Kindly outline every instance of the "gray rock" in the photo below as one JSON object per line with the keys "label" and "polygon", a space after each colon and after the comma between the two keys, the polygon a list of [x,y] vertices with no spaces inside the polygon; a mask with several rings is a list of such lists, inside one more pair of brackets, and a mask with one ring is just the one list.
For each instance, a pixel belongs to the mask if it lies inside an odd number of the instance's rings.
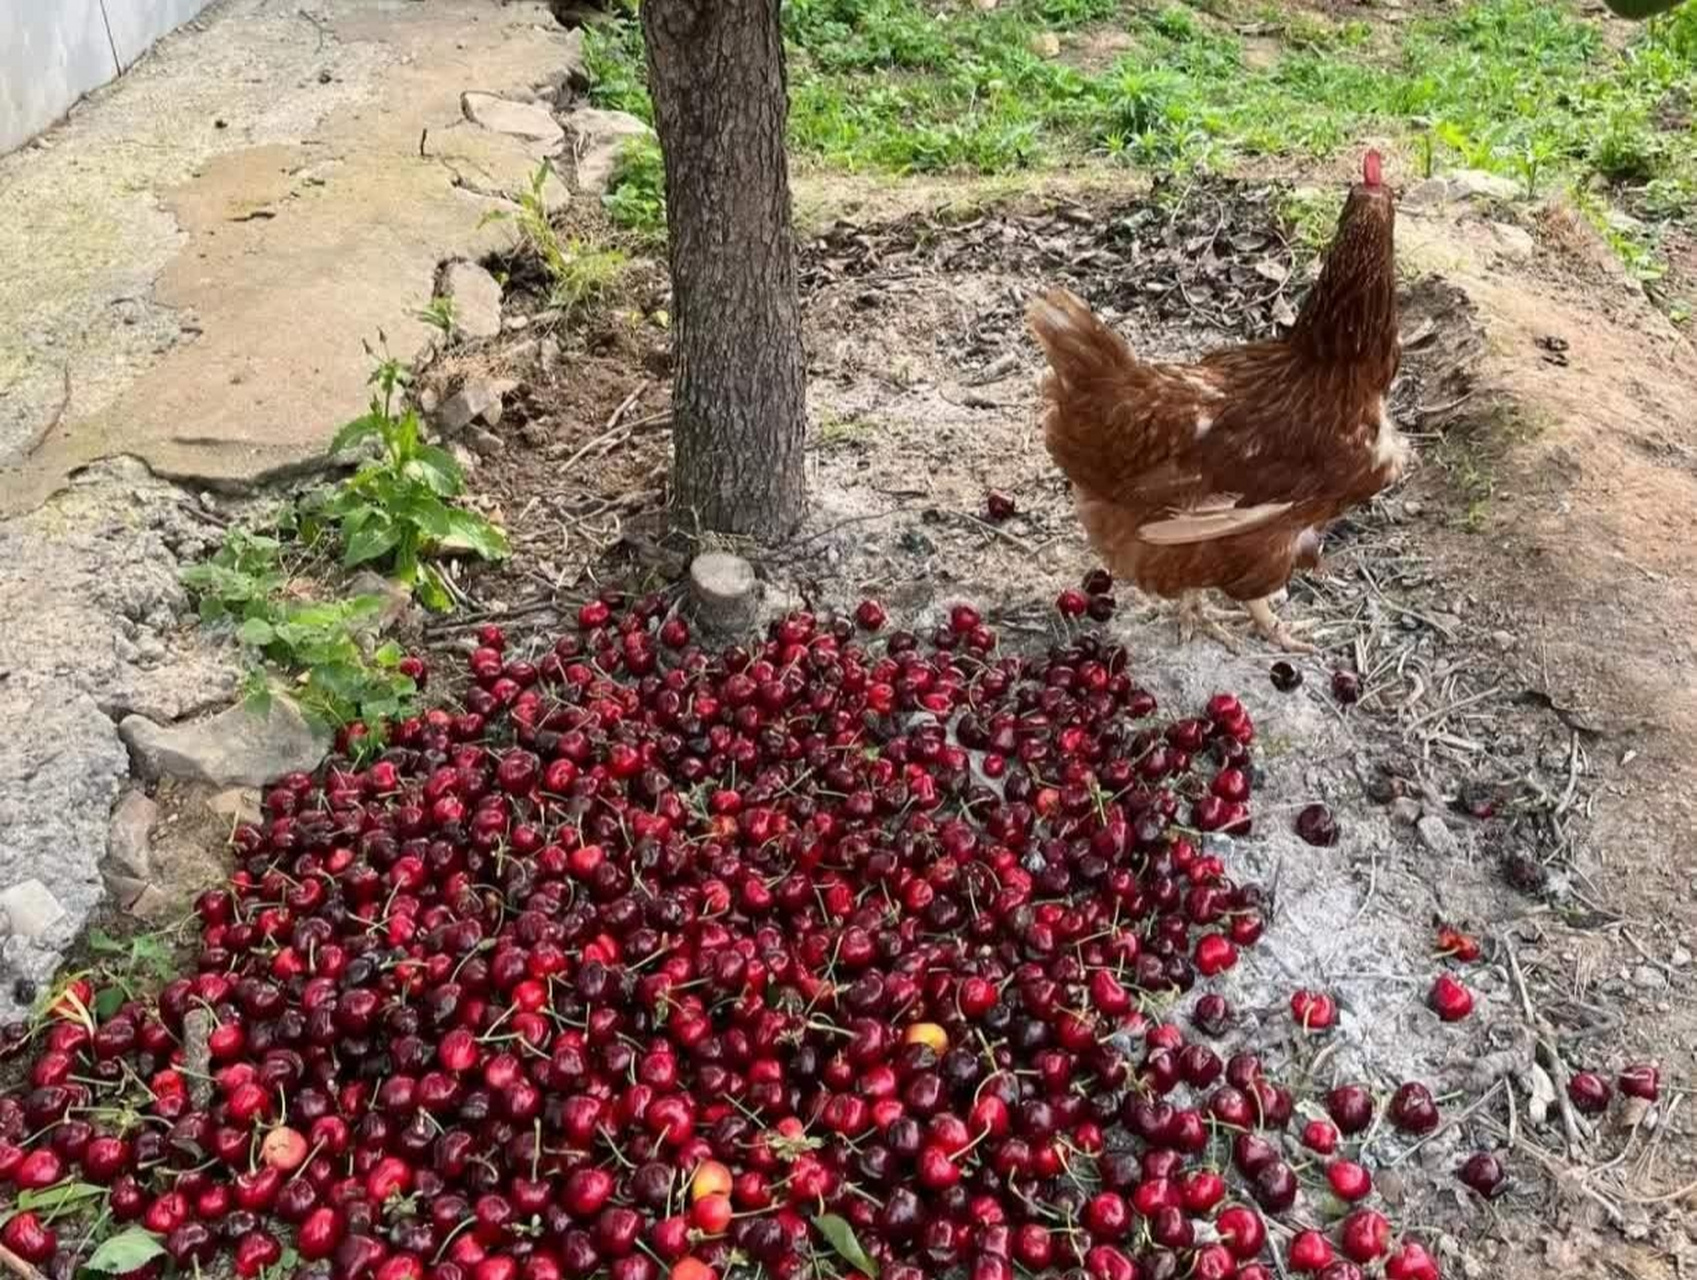
{"label": "gray rock", "polygon": [[620,153],[628,139],[651,134],[649,127],[639,119],[625,112],[584,107],[573,111],[566,119],[566,126],[573,138],[576,157],[576,186],[579,191],[595,195],[604,194]]}
{"label": "gray rock", "polygon": [[128,875],[109,871],[103,878],[107,890],[116,905],[127,911],[132,909],[133,904],[139,901],[150,887],[147,881]]}
{"label": "gray rock", "polygon": [[1507,223],[1494,222],[1487,224],[1496,244],[1497,253],[1512,261],[1526,261],[1534,256],[1536,247],[1533,237],[1523,228]]}
{"label": "gray rock", "polygon": [[158,923],[180,917],[182,912],[165,891],[156,885],[149,883],[127,904],[127,909],[132,915],[145,922]]}
{"label": "gray rock", "polygon": [[727,635],[742,634],[754,626],[759,611],[760,593],[753,567],[741,557],[722,552],[709,552],[696,557],[689,567],[690,589],[700,621],[710,630]]}
{"label": "gray rock", "polygon": [[148,854],[150,833],[158,815],[158,806],[140,789],[132,789],[124,794],[113,811],[108,829],[107,854],[116,871],[145,882],[150,873]]}
{"label": "gray rock", "polygon": [[262,815],[259,792],[256,788],[233,787],[221,790],[206,799],[206,807],[212,812],[241,823],[257,823]]}
{"label": "gray rock", "polygon": [[1669,962],[1674,968],[1686,968],[1693,962],[1691,952],[1683,946],[1676,946],[1670,955]]}
{"label": "gray rock", "polygon": [[219,786],[241,785],[262,786],[285,773],[314,769],[328,750],[331,735],[308,723],[291,699],[275,696],[267,714],[261,715],[241,703],[207,719],[164,728],[141,716],[127,717],[118,728],[139,773],[149,779],[167,776]]}
{"label": "gray rock", "polygon": [[47,887],[38,879],[33,878],[13,885],[0,892],[0,910],[4,911],[12,932],[20,937],[32,940],[46,939],[68,916],[64,907]]}
{"label": "gray rock", "polygon": [[443,277],[442,294],[453,302],[453,327],[456,335],[475,339],[492,337],[500,333],[502,328],[501,287],[491,274],[477,263],[458,261],[449,265]]}
{"label": "gray rock", "polygon": [[[63,921],[46,936],[25,935],[23,920],[11,920],[17,934],[8,944],[6,956],[11,975],[45,984],[58,966],[60,948],[68,943],[104,895],[98,866],[106,851],[108,818],[129,764],[115,727],[87,694],[52,686],[35,691],[11,687],[29,676],[27,670],[14,669],[11,677],[0,684],[0,718],[10,729],[0,737],[0,885],[19,886],[30,880],[42,885],[59,907]],[[9,983],[0,983],[0,1022],[25,1012],[12,1000]],[[39,620],[8,614],[0,632],[29,626]]]}
{"label": "gray rock", "polygon": [[485,128],[525,139],[551,148],[563,140],[564,135],[560,125],[547,108],[534,102],[522,102],[479,91],[468,91],[461,94],[461,109],[466,119]]}
{"label": "gray rock", "polygon": [[493,410],[498,422],[501,410],[501,394],[493,380],[482,378],[472,378],[441,405],[437,412],[436,421],[440,430],[451,435],[462,431],[473,421],[485,417]]}
{"label": "gray rock", "polygon": [[[108,851],[109,821],[130,763],[114,721],[137,711],[161,723],[226,704],[240,674],[232,646],[181,624],[191,605],[180,580],[180,557],[199,555],[222,538],[193,494],[158,479],[135,459],[116,458],[92,464],[30,513],[0,522],[0,672],[0,716],[9,729],[0,739],[0,887],[38,879],[64,910],[65,918],[46,939],[10,938],[5,946],[5,980],[0,982],[0,1023],[25,1013],[12,998],[12,978],[50,983],[65,946],[106,896],[100,869]],[[158,665],[143,669],[143,640]]]}
{"label": "gray rock", "polygon": [[1421,814],[1421,807],[1418,801],[1406,796],[1400,796],[1393,801],[1390,807],[1390,812],[1393,820],[1403,825],[1413,826],[1419,821]]}
{"label": "gray rock", "polygon": [[1405,190],[1401,198],[1402,206],[1411,209],[1429,208],[1442,204],[1451,198],[1451,188],[1447,180],[1441,177],[1431,177],[1414,184]]}
{"label": "gray rock", "polygon": [[1483,198],[1505,201],[1512,201],[1520,194],[1520,188],[1514,181],[1482,170],[1464,169],[1449,174],[1450,189],[1456,199]]}
{"label": "gray rock", "polygon": [[1639,966],[1633,971],[1632,978],[1634,985],[1645,990],[1660,990],[1669,987],[1669,979],[1661,970],[1646,964]]}
{"label": "gray rock", "polygon": [[476,452],[486,457],[504,452],[506,447],[505,443],[498,435],[486,430],[474,428],[466,436],[466,444]]}
{"label": "gray rock", "polygon": [[383,635],[404,628],[421,610],[405,587],[368,568],[356,574],[348,584],[349,597],[374,596],[384,601],[382,607],[371,623],[374,634]]}
{"label": "gray rock", "polygon": [[1447,857],[1458,856],[1461,851],[1459,842],[1442,819],[1433,815],[1428,815],[1420,819],[1416,825],[1417,833],[1422,844],[1432,853]]}

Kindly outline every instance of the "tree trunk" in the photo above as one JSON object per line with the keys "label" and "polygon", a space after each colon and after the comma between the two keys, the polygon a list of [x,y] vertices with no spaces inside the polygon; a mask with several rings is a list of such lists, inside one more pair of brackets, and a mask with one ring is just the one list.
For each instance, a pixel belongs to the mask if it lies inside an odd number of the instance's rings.
{"label": "tree trunk", "polygon": [[780,540],[799,524],[804,504],[805,381],[785,145],[787,98],[778,0],[644,0],[641,11],[658,135],[664,156],[674,311],[672,518],[677,528],[751,534],[764,541]]}

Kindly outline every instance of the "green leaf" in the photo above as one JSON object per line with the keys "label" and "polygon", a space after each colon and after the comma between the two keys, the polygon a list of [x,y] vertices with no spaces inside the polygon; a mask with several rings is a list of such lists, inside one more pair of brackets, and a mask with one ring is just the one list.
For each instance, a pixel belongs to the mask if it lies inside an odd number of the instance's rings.
{"label": "green leaf", "polygon": [[400,645],[392,640],[388,640],[376,649],[372,656],[373,662],[383,668],[394,668],[405,655]]}
{"label": "green leaf", "polygon": [[275,637],[275,632],[271,623],[263,618],[253,617],[243,622],[236,634],[243,644],[256,648],[263,648],[272,643]]}
{"label": "green leaf", "polygon": [[351,421],[338,430],[327,450],[331,456],[350,449],[368,439],[380,434],[383,422],[379,414],[368,413]]}
{"label": "green leaf", "polygon": [[420,602],[432,612],[443,613],[450,611],[453,607],[454,602],[451,595],[442,584],[439,572],[432,565],[419,579],[415,588],[415,593]]}
{"label": "green leaf", "polygon": [[270,683],[263,670],[251,671],[244,682],[244,702],[248,709],[261,718],[268,716],[273,702],[273,695]]}
{"label": "green leaf", "polygon": [[124,1274],[135,1270],[165,1252],[159,1236],[140,1227],[132,1227],[105,1239],[83,1265],[86,1269],[107,1274]]}
{"label": "green leaf", "polygon": [[455,496],[463,488],[463,472],[451,454],[439,447],[426,445],[419,447],[405,469],[405,474],[424,483],[434,492],[443,497]]}
{"label": "green leaf", "polygon": [[458,509],[450,509],[450,533],[438,541],[443,548],[470,551],[484,559],[493,560],[505,559],[509,552],[509,545],[505,534],[489,521],[471,512]]}
{"label": "green leaf", "polygon": [[868,1256],[857,1239],[850,1223],[838,1215],[826,1213],[815,1216],[812,1221],[836,1253],[865,1275],[875,1280],[878,1274],[876,1265]]}
{"label": "green leaf", "polygon": [[93,1010],[98,1020],[103,1022],[115,1015],[127,998],[127,994],[121,986],[113,985],[100,990],[94,1001]]}
{"label": "green leaf", "polygon": [[88,940],[91,949],[97,952],[109,954],[128,954],[128,947],[99,928],[90,929]]}
{"label": "green leaf", "polygon": [[400,540],[399,534],[388,522],[359,529],[349,538],[343,556],[343,566],[351,567],[379,558],[391,550]]}
{"label": "green leaf", "polygon": [[22,1192],[17,1196],[16,1209],[28,1211],[40,1211],[53,1213],[101,1198],[106,1194],[105,1189],[91,1184],[71,1181],[63,1181],[47,1187]]}
{"label": "green leaf", "polygon": [[452,510],[432,492],[408,494],[394,505],[396,514],[410,521],[430,539],[442,540],[452,533]]}

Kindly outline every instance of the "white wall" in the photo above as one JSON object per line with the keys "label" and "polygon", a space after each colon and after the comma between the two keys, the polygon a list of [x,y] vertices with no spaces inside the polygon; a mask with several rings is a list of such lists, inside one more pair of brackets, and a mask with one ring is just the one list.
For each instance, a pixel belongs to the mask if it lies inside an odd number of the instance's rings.
{"label": "white wall", "polygon": [[204,9],[211,0],[0,0],[0,154],[14,149],[53,123],[86,93],[114,79],[137,60],[159,38]]}

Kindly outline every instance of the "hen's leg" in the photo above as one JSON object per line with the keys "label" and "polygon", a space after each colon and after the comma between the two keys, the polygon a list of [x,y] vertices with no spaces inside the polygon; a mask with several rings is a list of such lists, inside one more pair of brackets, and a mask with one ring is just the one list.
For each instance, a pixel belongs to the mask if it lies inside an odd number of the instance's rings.
{"label": "hen's leg", "polygon": [[1287,652],[1298,654],[1312,654],[1318,651],[1315,646],[1295,638],[1291,628],[1281,621],[1274,612],[1268,598],[1260,598],[1244,602],[1257,630],[1266,638]]}

